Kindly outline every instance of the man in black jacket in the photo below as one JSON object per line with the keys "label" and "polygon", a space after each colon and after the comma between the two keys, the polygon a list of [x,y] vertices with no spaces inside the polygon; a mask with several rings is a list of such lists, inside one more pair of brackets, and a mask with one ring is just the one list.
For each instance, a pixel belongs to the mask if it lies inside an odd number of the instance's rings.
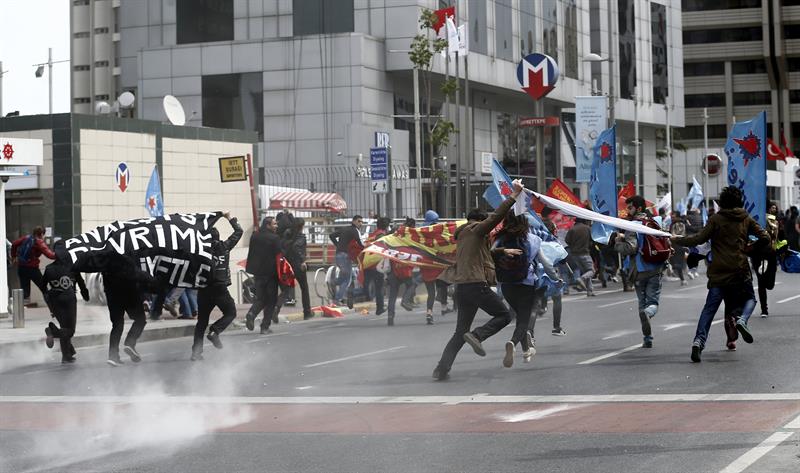
{"label": "man in black jacket", "polygon": [[[306,221],[302,218],[294,218],[289,226],[281,236],[281,249],[286,259],[292,267],[295,277],[295,281],[300,290],[303,310],[304,320],[308,320],[314,316],[311,310],[310,299],[310,295],[307,278],[307,267],[306,263],[307,251],[307,239],[302,230]],[[282,286],[280,294],[277,299],[277,302],[273,317],[273,322],[277,323],[278,315],[282,307],[290,298],[294,297],[295,292],[293,287]]]}
{"label": "man in black jacket", "polygon": [[214,307],[219,307],[223,314],[220,318],[211,325],[207,337],[217,349],[222,349],[223,346],[219,336],[236,317],[236,308],[235,303],[228,290],[231,284],[230,261],[230,252],[236,245],[244,233],[235,216],[232,219],[227,211],[222,215],[228,220],[234,232],[224,242],[220,241],[219,232],[215,227],[211,229],[212,240],[211,245],[212,262],[211,275],[207,286],[198,290],[198,317],[194,333],[191,361],[203,360],[203,336],[208,325],[210,314]]}
{"label": "man in black jacket", "polygon": [[[351,283],[352,265],[354,259],[357,254],[356,250],[363,249],[359,231],[363,223],[363,218],[359,215],[355,215],[352,219],[350,226],[335,231],[329,237],[336,247],[335,263],[339,270],[338,276],[336,280],[337,288],[334,299],[334,303],[339,303],[344,305],[349,287]],[[352,308],[352,302],[348,299],[347,305]]]}
{"label": "man in black jacket", "polygon": [[277,223],[273,217],[265,217],[258,232],[253,232],[250,240],[247,260],[246,271],[254,276],[255,301],[246,315],[246,326],[249,331],[254,330],[254,322],[259,312],[264,311],[261,325],[261,334],[271,333],[270,327],[278,293],[278,286],[276,258],[281,251],[280,239],[276,233]]}
{"label": "man in black jacket", "polygon": [[124,342],[124,350],[134,363],[141,361],[141,357],[136,349],[136,344],[146,325],[146,317],[143,304],[145,292],[157,293],[165,289],[157,287],[153,277],[141,270],[130,257],[124,256],[117,258],[102,272],[103,284],[112,327],[109,338],[109,346],[107,363],[112,366],[117,367],[123,364],[119,356],[119,344],[124,328],[124,321],[125,313],[134,321],[129,329]]}

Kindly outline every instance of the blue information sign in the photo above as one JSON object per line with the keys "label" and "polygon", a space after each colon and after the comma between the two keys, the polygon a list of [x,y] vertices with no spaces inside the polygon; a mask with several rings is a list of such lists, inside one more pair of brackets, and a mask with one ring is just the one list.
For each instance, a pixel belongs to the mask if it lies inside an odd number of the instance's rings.
{"label": "blue information sign", "polygon": [[378,148],[370,148],[371,186],[373,193],[388,193],[389,163],[387,148],[383,147]]}

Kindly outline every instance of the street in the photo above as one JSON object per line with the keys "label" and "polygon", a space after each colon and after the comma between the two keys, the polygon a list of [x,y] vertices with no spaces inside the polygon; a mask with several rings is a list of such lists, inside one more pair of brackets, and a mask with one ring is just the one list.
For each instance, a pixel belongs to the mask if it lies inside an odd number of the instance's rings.
{"label": "street", "polygon": [[[424,306],[411,314],[399,307],[394,327],[386,327],[386,316],[356,316],[277,325],[274,334],[263,336],[233,327],[223,334],[221,352],[206,342],[204,362],[190,363],[190,338],[140,343],[141,363],[114,368],[105,364],[106,346],[81,348],[75,365],[60,365],[55,351],[50,362],[13,368],[0,373],[0,472],[172,471],[211,472],[243,471],[384,472],[496,471],[523,472],[795,472],[800,470],[800,319],[796,276],[779,273],[777,286],[770,294],[770,317],[762,320],[757,309],[750,323],[756,341],[750,346],[739,339],[737,352],[726,350],[721,310],[716,319],[701,364],[690,363],[689,352],[698,316],[705,297],[705,276],[682,288],[677,281],[665,281],[660,310],[653,322],[654,348],[643,349],[634,293],[623,293],[618,283],[593,298],[577,295],[565,296],[563,322],[567,337],[551,336],[551,312],[536,322],[536,357],[525,365],[518,348],[513,368],[502,368],[503,346],[513,332],[510,326],[484,343],[488,355],[481,359],[465,344],[447,381],[435,383],[430,375],[455,324],[456,314],[436,315],[434,326],[425,326]],[[488,317],[480,312],[475,322],[483,323]]]}

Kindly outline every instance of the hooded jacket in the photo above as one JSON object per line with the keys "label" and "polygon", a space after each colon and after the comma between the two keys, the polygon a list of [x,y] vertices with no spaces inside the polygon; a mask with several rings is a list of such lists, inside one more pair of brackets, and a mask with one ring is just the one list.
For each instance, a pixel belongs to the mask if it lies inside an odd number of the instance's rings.
{"label": "hooded jacket", "polygon": [[214,239],[211,244],[212,261],[211,276],[209,286],[214,285],[219,286],[221,285],[226,287],[231,285],[230,258],[230,252],[237,244],[243,234],[243,230],[235,217],[228,219],[234,231],[224,242],[218,239]]}
{"label": "hooded jacket", "polygon": [[770,241],[769,236],[743,208],[723,209],[709,218],[707,225],[694,235],[684,237],[674,238],[673,242],[686,247],[696,246],[711,240],[711,261],[707,270],[709,288],[726,286],[752,280],[751,271],[747,254],[750,250],[750,235],[756,236],[758,240],[754,245],[761,247],[768,245]]}
{"label": "hooded jacket", "polygon": [[281,251],[281,241],[279,237],[275,232],[268,229],[263,221],[258,232],[253,232],[250,239],[246,267],[246,271],[254,276],[265,277],[277,277],[276,257]]}

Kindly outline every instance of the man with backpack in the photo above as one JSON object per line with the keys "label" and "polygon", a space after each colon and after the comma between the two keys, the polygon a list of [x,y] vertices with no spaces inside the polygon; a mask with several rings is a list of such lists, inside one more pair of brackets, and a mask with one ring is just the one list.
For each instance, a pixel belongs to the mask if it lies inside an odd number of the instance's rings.
{"label": "man with backpack", "polygon": [[44,295],[47,290],[42,281],[42,274],[39,268],[40,264],[39,256],[43,255],[52,260],[56,260],[56,255],[47,245],[44,241],[45,230],[40,226],[36,226],[33,230],[31,234],[19,238],[12,243],[11,251],[12,263],[16,263],[18,267],[18,274],[24,297],[24,304],[30,305],[31,281],[35,284]]}
{"label": "man with backpack", "polygon": [[[668,238],[627,231],[616,237],[615,248],[622,256],[631,256],[631,269],[638,301],[638,310],[643,336],[643,348],[652,348],[653,340],[650,319],[656,316],[658,310],[662,281],[662,273],[671,254],[670,242]],[[629,219],[651,228],[660,229],[660,225],[646,212],[646,206],[644,198],[638,194],[625,199]]]}

